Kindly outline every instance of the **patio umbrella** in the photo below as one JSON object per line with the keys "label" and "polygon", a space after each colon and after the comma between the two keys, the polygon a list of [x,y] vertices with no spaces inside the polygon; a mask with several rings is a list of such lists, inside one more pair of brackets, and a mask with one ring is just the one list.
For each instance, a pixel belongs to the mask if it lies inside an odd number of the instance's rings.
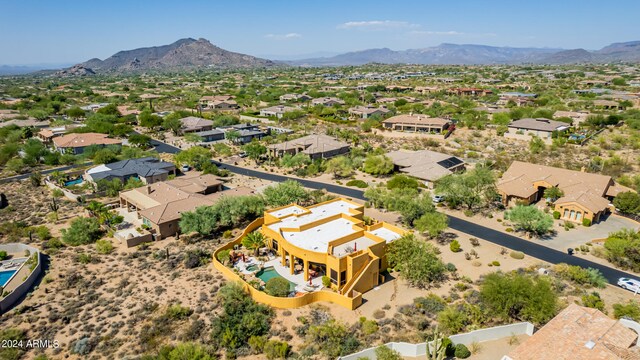
{"label": "patio umbrella", "polygon": [[357,251],[357,242],[354,242],[354,252]]}

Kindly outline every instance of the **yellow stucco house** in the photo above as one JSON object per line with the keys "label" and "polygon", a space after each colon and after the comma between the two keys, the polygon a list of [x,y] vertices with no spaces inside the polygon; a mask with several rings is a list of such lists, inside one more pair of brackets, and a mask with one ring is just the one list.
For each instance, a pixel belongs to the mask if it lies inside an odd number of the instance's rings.
{"label": "yellow stucco house", "polygon": [[554,200],[554,211],[560,212],[560,219],[578,223],[582,223],[585,218],[593,223],[597,222],[614,207],[610,202],[620,193],[632,190],[614,182],[612,178],[609,176],[528,163],[518,161],[514,161],[498,182],[497,187],[499,193],[505,206],[512,206],[519,203],[524,204],[534,203],[542,199],[545,190],[552,187],[558,187],[564,194],[561,198]]}
{"label": "yellow stucco house", "polygon": [[339,198],[308,207],[304,207],[294,204],[266,211],[264,215],[264,221],[261,230],[267,239],[267,246],[275,251],[280,258],[281,264],[289,268],[292,275],[296,271],[302,271],[305,279],[327,275],[331,280],[331,287],[341,294],[348,296],[354,292],[363,293],[378,285],[381,281],[380,273],[387,268],[385,253],[387,244],[405,234],[404,230],[383,222],[379,222],[366,226],[363,219],[364,206],[343,198]]}

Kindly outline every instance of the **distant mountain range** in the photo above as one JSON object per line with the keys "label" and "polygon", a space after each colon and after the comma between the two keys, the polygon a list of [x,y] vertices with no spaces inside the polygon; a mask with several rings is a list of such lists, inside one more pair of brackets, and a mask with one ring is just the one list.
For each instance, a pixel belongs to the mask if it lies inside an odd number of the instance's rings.
{"label": "distant mountain range", "polygon": [[185,38],[168,45],[121,51],[104,60],[95,58],[56,73],[56,75],[69,76],[114,73],[144,72],[153,71],[173,71],[190,70],[202,68],[242,68],[271,67],[277,65],[272,61],[234,52],[222,49],[212,44],[206,39],[199,39]]}
{"label": "distant mountain range", "polygon": [[[371,63],[394,64],[457,65],[526,64],[562,64],[628,62],[640,62],[640,41],[614,43],[594,52],[583,49],[522,48],[479,45],[461,45],[444,43],[433,47],[396,51],[386,48],[365,50],[340,54],[335,56],[285,61],[274,61],[224,50],[203,39],[185,38],[168,45],[121,51],[104,60],[95,58],[53,73],[56,76],[90,76],[95,74],[178,71],[210,68],[219,69],[273,67],[290,65],[295,66],[342,66],[361,65]],[[42,69],[23,66],[0,66],[0,75],[21,74]],[[53,71],[41,71],[42,74],[51,74]]]}
{"label": "distant mountain range", "polygon": [[398,64],[461,65],[516,64],[532,63],[537,64],[607,63],[612,62],[640,62],[640,41],[615,43],[596,51],[590,51],[582,49],[567,50],[563,49],[498,47],[482,45],[461,45],[444,43],[434,47],[396,51],[386,48],[350,52],[330,57],[324,57],[290,61],[286,61],[287,64],[298,66],[338,66],[361,65],[369,63]]}

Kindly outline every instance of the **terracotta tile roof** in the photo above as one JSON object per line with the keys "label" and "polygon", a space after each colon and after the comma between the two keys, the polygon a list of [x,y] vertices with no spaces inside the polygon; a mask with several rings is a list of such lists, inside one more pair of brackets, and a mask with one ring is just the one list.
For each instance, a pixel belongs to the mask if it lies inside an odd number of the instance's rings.
{"label": "terracotta tile roof", "polygon": [[527,198],[537,192],[537,188],[532,184],[542,181],[559,188],[564,192],[564,196],[556,201],[556,205],[568,202],[575,202],[592,211],[597,212],[605,209],[609,202],[604,198],[610,186],[615,184],[610,176],[601,175],[522,162],[515,160],[499,181],[497,185],[498,190],[512,196]]}
{"label": "terracotta tile roof", "polygon": [[582,307],[575,304],[571,304],[542,328],[515,349],[509,353],[508,358],[515,360],[589,360],[640,359],[640,354],[636,348],[630,348],[635,344],[638,334],[634,331],[624,326],[616,320],[610,318],[596,309]]}
{"label": "terracotta tile roof", "polygon": [[53,141],[57,148],[77,148],[86,147],[92,145],[118,145],[122,143],[121,140],[109,138],[108,135],[99,133],[79,133],[75,134],[69,134],[54,138]]}

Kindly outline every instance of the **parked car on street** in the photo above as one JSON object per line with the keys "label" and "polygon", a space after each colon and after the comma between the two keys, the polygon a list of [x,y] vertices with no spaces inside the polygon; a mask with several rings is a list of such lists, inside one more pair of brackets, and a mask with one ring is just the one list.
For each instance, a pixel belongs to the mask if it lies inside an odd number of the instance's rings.
{"label": "parked car on street", "polygon": [[640,281],[628,278],[623,277],[618,279],[617,285],[625,289],[635,292],[640,292]]}
{"label": "parked car on street", "polygon": [[445,199],[443,195],[434,195],[432,198],[433,202],[436,203],[440,203],[444,201]]}

